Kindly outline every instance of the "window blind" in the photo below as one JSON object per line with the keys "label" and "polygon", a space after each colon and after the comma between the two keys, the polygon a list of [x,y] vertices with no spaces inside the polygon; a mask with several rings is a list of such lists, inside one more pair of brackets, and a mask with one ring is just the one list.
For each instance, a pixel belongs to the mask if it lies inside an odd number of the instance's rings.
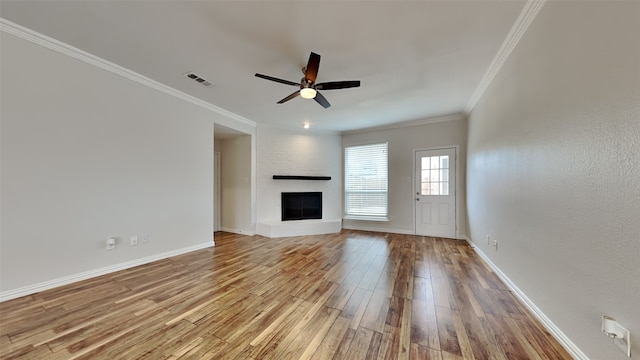
{"label": "window blind", "polygon": [[382,217],[386,217],[388,213],[388,145],[386,142],[375,144],[352,146],[345,147],[345,214],[355,216]]}

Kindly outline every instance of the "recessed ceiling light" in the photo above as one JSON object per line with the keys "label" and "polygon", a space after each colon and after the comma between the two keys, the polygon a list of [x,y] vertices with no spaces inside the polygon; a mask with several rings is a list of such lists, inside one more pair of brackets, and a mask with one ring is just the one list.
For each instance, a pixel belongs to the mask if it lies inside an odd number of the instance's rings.
{"label": "recessed ceiling light", "polygon": [[311,126],[307,123],[305,123],[303,127],[306,129],[307,129]]}

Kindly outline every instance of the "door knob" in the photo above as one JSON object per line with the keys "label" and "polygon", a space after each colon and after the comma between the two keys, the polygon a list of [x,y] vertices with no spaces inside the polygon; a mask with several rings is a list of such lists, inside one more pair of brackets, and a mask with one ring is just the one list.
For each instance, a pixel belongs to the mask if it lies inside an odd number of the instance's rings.
{"label": "door knob", "polygon": [[420,198],[416,198],[416,201],[420,201]]}

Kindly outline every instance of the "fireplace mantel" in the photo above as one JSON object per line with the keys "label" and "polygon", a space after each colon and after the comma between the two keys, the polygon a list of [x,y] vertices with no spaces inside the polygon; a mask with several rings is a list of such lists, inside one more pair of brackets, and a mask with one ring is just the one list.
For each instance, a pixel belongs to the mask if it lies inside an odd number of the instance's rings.
{"label": "fireplace mantel", "polygon": [[273,179],[276,180],[331,180],[331,176],[309,176],[289,175],[273,175]]}

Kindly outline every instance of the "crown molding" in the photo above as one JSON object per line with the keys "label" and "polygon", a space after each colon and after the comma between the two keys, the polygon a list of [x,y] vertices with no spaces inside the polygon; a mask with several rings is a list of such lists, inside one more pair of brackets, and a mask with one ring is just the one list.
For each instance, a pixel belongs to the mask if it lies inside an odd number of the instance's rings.
{"label": "crown molding", "polygon": [[484,75],[470,99],[465,109],[465,114],[469,114],[473,109],[504,64],[522,37],[529,26],[533,21],[547,0],[528,0],[525,4],[523,8],[491,63],[487,69]]}
{"label": "crown molding", "polygon": [[407,127],[417,126],[449,121],[462,120],[466,119],[466,116],[463,114],[455,114],[451,115],[415,120],[407,121],[385,125],[378,126],[354,130],[350,130],[341,132],[341,135],[348,135],[369,132],[393,129]]}
{"label": "crown molding", "polygon": [[55,39],[22,26],[0,17],[0,31],[4,32],[83,62],[123,77],[164,93],[175,97],[201,107],[242,123],[256,128],[257,123],[239,115],[180,91],[113,63]]}

